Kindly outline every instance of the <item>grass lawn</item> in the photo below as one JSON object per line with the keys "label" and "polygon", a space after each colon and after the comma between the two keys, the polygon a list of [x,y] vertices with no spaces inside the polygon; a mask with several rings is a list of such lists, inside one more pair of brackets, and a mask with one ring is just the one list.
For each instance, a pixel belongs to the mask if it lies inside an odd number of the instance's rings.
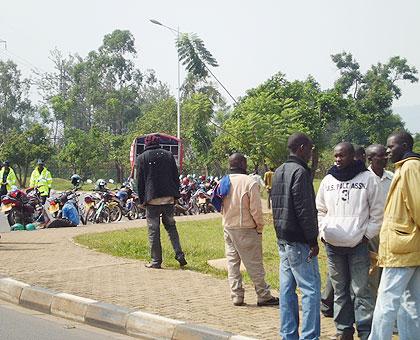
{"label": "grass lawn", "polygon": [[[58,191],[63,191],[70,190],[74,187],[69,179],[57,178],[53,178],[52,187],[52,189]],[[79,190],[86,191],[91,191],[94,189],[95,185],[94,183],[90,184],[85,182]],[[109,184],[108,182],[108,186],[111,190],[115,188],[119,185],[115,184]]]}
{"label": "grass lawn", "polygon": [[[207,260],[220,258],[224,257],[224,247],[223,230],[220,218],[201,221],[178,222],[177,226],[180,236],[182,246],[188,262],[187,269],[226,278],[227,272],[215,269],[207,265]],[[147,227],[108,232],[82,235],[76,237],[75,241],[98,251],[116,256],[150,261],[147,233]],[[268,283],[274,288],[279,288],[278,272],[279,260],[275,231],[273,227],[271,214],[265,214],[266,226],[263,235],[264,264]],[[163,250],[164,266],[179,268],[178,262],[174,258],[174,254],[168,237],[162,226],[161,238]],[[319,262],[322,281],[324,286],[326,275],[326,258],[324,247],[320,245],[320,251]],[[250,282],[248,275],[245,272],[245,281]]]}

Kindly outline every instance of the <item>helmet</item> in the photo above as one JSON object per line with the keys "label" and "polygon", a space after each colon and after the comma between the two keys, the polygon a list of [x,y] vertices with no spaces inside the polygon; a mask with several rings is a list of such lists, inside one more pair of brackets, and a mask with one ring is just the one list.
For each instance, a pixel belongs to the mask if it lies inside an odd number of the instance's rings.
{"label": "helmet", "polygon": [[25,228],[22,224],[18,223],[16,223],[10,227],[10,230],[13,231],[21,230],[25,230]]}
{"label": "helmet", "polygon": [[36,230],[36,225],[32,223],[30,223],[26,225],[25,228],[26,230],[31,231]]}
{"label": "helmet", "polygon": [[187,185],[189,184],[189,180],[187,177],[183,178],[182,183],[182,184]]}
{"label": "helmet", "polygon": [[70,177],[72,185],[76,187],[80,186],[82,181],[81,177],[77,174],[74,174]]}
{"label": "helmet", "polygon": [[96,186],[99,187],[105,187],[106,185],[106,181],[103,179],[98,179],[96,183]]}

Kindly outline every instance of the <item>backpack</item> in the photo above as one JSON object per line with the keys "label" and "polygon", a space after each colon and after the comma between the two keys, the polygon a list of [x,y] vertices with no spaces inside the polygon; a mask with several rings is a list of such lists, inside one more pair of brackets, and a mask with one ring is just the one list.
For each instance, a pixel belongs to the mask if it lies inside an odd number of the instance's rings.
{"label": "backpack", "polygon": [[231,186],[230,177],[227,175],[223,177],[222,178],[215,188],[211,197],[211,202],[212,204],[218,212],[221,212],[223,200],[228,194],[230,190],[230,184]]}

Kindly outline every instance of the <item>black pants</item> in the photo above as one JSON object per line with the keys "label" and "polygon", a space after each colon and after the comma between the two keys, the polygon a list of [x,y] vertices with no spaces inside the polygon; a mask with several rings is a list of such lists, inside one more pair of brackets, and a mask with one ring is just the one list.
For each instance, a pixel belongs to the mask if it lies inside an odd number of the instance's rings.
{"label": "black pants", "polygon": [[69,227],[74,227],[78,226],[74,224],[70,221],[66,219],[62,219],[60,218],[54,220],[46,226],[48,227],[46,228],[52,228]]}
{"label": "black pants", "polygon": [[161,265],[162,261],[162,250],[160,236],[160,216],[162,216],[162,221],[171,241],[175,253],[175,257],[178,261],[184,258],[184,254],[181,247],[179,236],[176,226],[174,216],[174,205],[146,205],[146,216],[148,228],[148,232],[151,255],[153,265]]}

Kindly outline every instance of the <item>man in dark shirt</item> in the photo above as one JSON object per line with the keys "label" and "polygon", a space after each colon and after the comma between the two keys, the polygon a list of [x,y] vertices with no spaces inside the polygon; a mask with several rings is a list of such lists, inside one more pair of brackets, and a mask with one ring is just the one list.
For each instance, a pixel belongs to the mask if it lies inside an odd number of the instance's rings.
{"label": "man in dark shirt", "polygon": [[180,242],[174,217],[174,207],[175,199],[180,198],[179,187],[179,172],[174,158],[171,152],[160,148],[160,136],[157,134],[152,134],[145,137],[145,151],[138,158],[137,162],[138,184],[138,191],[140,203],[145,205],[152,261],[145,267],[158,269],[161,268],[162,258],[162,250],[160,236],[160,216],[162,216],[162,222],[170,238],[175,253],[175,257],[181,267],[187,264]]}
{"label": "man in dark shirt", "polygon": [[[283,339],[318,339],[320,335],[320,279],[317,255],[319,251],[317,240],[318,232],[317,210],[315,204],[315,196],[310,169],[307,165],[312,156],[313,142],[309,137],[302,133],[295,133],[288,138],[288,146],[290,155],[287,161],[277,169],[274,175],[271,193],[274,223],[277,236],[280,255],[280,317],[281,323],[280,334]],[[298,298],[296,292],[298,286],[302,294],[302,312],[303,316],[301,334],[299,338],[299,313]]]}

